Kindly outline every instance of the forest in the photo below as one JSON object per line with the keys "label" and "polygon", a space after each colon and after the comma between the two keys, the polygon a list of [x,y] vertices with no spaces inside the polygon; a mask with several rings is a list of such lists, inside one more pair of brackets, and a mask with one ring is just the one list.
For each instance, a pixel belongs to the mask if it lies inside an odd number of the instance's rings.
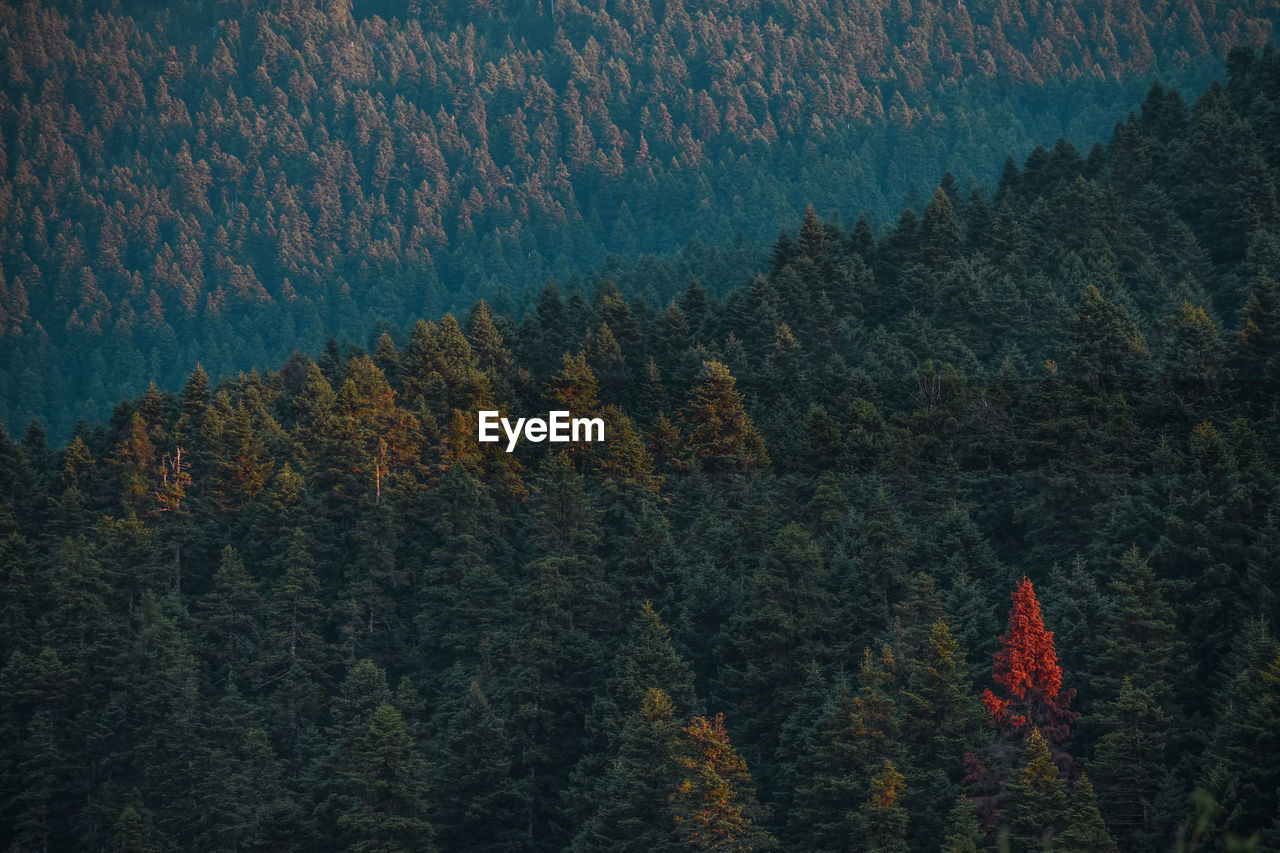
{"label": "forest", "polygon": [[[364,347],[334,340],[279,364],[216,381],[197,366],[176,394],[153,387],[55,442],[38,419],[0,449],[0,840],[9,850],[722,851],[1212,851],[1280,849],[1280,502],[1280,210],[1280,53],[1234,48],[1225,79],[1190,98],[1160,84],[1087,153],[1065,141],[1004,162],[994,191],[946,175],[919,213],[907,206],[885,229],[824,219],[813,210],[782,224],[759,272],[718,294],[694,279],[662,303],[624,292],[605,270],[545,286],[518,316],[477,300],[467,311],[380,330]],[[477,442],[477,410],[523,415],[557,408],[605,419],[606,442],[520,445],[513,454]],[[677,262],[650,261],[668,279]]]}
{"label": "forest", "polygon": [[77,420],[103,421],[118,400],[141,395],[150,381],[175,392],[198,362],[214,380],[286,361],[294,348],[317,352],[328,334],[358,342],[419,316],[463,315],[482,297],[501,315],[519,316],[550,275],[562,281],[616,257],[637,264],[648,254],[678,264],[679,275],[636,274],[638,292],[659,307],[681,292],[692,275],[718,297],[759,270],[780,223],[797,222],[811,203],[825,218],[893,220],[904,203],[920,211],[948,168],[962,185],[997,179],[1001,161],[1062,137],[1085,149],[1141,100],[1153,77],[1187,91],[1202,91],[1234,45],[1264,46],[1280,17],[1276,1],[1143,3],[1133,0],[958,2],[951,0],[572,0],[437,2],[382,0],[173,0],[18,0],[0,7],[0,420],[19,426],[38,416],[58,444],[69,439]]}

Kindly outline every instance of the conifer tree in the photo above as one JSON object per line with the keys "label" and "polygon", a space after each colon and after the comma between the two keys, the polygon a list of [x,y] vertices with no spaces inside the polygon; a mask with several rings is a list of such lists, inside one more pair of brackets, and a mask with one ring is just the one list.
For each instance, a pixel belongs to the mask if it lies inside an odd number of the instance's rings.
{"label": "conifer tree", "polygon": [[341,772],[348,779],[355,797],[353,807],[339,816],[338,824],[351,850],[369,853],[376,851],[435,851],[433,827],[426,817],[428,808],[424,766],[398,712],[392,705],[383,703],[374,710],[367,729],[354,744],[349,766]]}
{"label": "conifer tree", "polygon": [[560,820],[560,793],[569,782],[570,769],[580,760],[584,710],[589,696],[587,685],[594,681],[601,657],[599,644],[575,623],[574,610],[578,599],[570,583],[559,570],[563,560],[543,557],[524,568],[526,579],[517,603],[520,621],[506,642],[514,644],[509,685],[506,689],[514,755],[512,774],[523,788],[523,823],[526,828],[523,843],[530,849],[552,849],[569,841]]}
{"label": "conifer tree", "polygon": [[438,845],[446,851],[479,845],[486,849],[514,851],[520,849],[519,802],[521,793],[510,776],[510,746],[503,722],[493,711],[481,685],[473,680],[469,686],[463,704],[449,725],[443,756],[431,775],[435,779],[432,811]]}
{"label": "conifer tree", "polygon": [[[612,771],[608,769],[617,759],[626,727],[636,724],[636,715],[644,702],[651,698],[651,691],[658,690],[662,698],[655,707],[668,708],[663,713],[676,730],[678,717],[698,710],[692,671],[688,664],[674,649],[669,630],[650,601],[646,601],[632,621],[627,640],[615,658],[613,675],[603,693],[597,695],[586,724],[587,752],[574,770],[567,811],[585,826],[597,809],[596,788]],[[580,837],[574,844],[583,845],[585,841]]]}
{"label": "conifer tree", "polygon": [[920,658],[908,663],[909,690],[905,691],[904,729],[911,743],[917,744],[922,762],[941,770],[951,781],[959,781],[965,753],[975,750],[979,739],[980,709],[974,700],[964,655],[945,621],[939,619],[933,624],[927,647]]}
{"label": "conifer tree", "polygon": [[1072,789],[1066,827],[1058,839],[1058,849],[1080,853],[1118,853],[1119,849],[1107,828],[1099,809],[1093,786],[1087,774],[1082,773]]}
{"label": "conifer tree", "polygon": [[421,510],[431,533],[421,558],[423,568],[418,583],[418,613],[416,620],[424,664],[423,683],[430,683],[454,661],[474,662],[475,655],[491,643],[505,612],[510,589],[503,572],[510,558],[510,547],[504,538],[501,514],[487,490],[460,465],[445,470],[435,491],[424,498]]}
{"label": "conifer tree", "polygon": [[13,829],[11,844],[16,849],[47,850],[57,830],[57,817],[55,800],[60,784],[59,775],[65,771],[56,741],[56,725],[48,712],[37,712],[27,723],[20,743],[14,745],[12,773],[20,779],[22,784],[9,806]]}
{"label": "conifer tree", "polygon": [[115,853],[158,853],[166,847],[162,837],[156,828],[153,814],[143,803],[138,791],[134,788],[128,801],[112,824],[111,829],[111,850]]}
{"label": "conifer tree", "polygon": [[1007,629],[1000,639],[1000,648],[995,657],[992,678],[1002,690],[999,696],[989,689],[982,694],[982,700],[997,727],[1008,736],[1024,737],[1033,730],[1048,743],[1061,742],[1080,713],[1069,710],[1075,689],[1062,690],[1062,675],[1053,642],[1053,633],[1045,628],[1032,582],[1024,576],[1011,594],[1012,603]]}
{"label": "conifer tree", "polygon": [[1227,664],[1227,682],[1215,703],[1213,728],[1203,759],[1205,776],[1201,784],[1221,806],[1220,831],[1245,838],[1261,831],[1264,847],[1280,841],[1275,830],[1275,793],[1280,787],[1280,646],[1265,623],[1256,621],[1249,624],[1237,641],[1236,649]]}
{"label": "conifer tree", "polygon": [[592,370],[588,365],[584,354],[580,353],[574,358],[566,353],[563,358],[563,367],[547,385],[546,397],[558,408],[569,411],[575,417],[585,417],[597,411],[599,407],[599,384]]}
{"label": "conifer tree", "polygon": [[1252,278],[1241,316],[1241,328],[1236,332],[1234,340],[1234,365],[1241,378],[1249,383],[1244,390],[1252,395],[1253,384],[1263,380],[1273,382],[1280,373],[1280,363],[1276,360],[1280,352],[1280,290],[1277,286],[1271,270],[1262,267]]}
{"label": "conifer tree", "polygon": [[398,534],[395,516],[390,503],[366,497],[359,504],[360,513],[354,533],[356,552],[347,572],[347,583],[342,595],[345,620],[342,629],[348,655],[353,658],[376,652],[380,660],[395,661],[403,654],[405,633],[403,602],[410,589],[408,572],[400,566],[397,557]]}
{"label": "conifer tree", "polygon": [[748,579],[745,605],[722,634],[724,646],[720,695],[733,698],[744,719],[743,727],[752,749],[769,755],[775,746],[777,733],[792,709],[791,697],[804,673],[780,663],[797,658],[822,662],[832,657],[833,616],[826,602],[827,569],[815,540],[803,527],[794,524],[782,529],[760,568]]}
{"label": "conifer tree", "polygon": [[1145,353],[1146,343],[1129,313],[1122,307],[1107,299],[1093,284],[1086,287],[1081,295],[1071,327],[1072,349],[1070,355],[1071,373],[1086,389],[1103,394],[1116,390],[1118,381],[1130,368],[1131,363]]}
{"label": "conifer tree", "polygon": [[877,853],[906,853],[910,849],[906,841],[908,814],[904,802],[906,777],[898,771],[891,761],[886,760],[878,774],[871,779],[870,785],[871,795],[861,808],[860,818],[865,830],[868,849]]}
{"label": "conifer tree", "polygon": [[197,806],[190,829],[196,846],[204,848],[262,848],[286,840],[290,834],[301,836],[300,809],[285,790],[282,768],[265,731],[256,727],[252,707],[233,686],[209,711],[199,756],[199,773],[196,791]]}
{"label": "conifer tree", "polygon": [[257,688],[271,686],[278,733],[283,734],[294,747],[298,747],[305,726],[315,723],[327,679],[328,654],[322,634],[328,612],[320,598],[320,585],[315,573],[315,564],[305,533],[300,529],[294,529],[283,554],[284,573],[272,588],[268,606],[267,624],[256,683]]}
{"label": "conifer tree", "polygon": [[1019,851],[1047,851],[1056,849],[1070,816],[1068,797],[1058,768],[1051,756],[1048,741],[1033,727],[1023,750],[1023,762],[1009,786],[1009,803],[1004,815],[1013,849]]}
{"label": "conifer tree", "polygon": [[480,300],[471,313],[468,326],[469,334],[468,338],[479,367],[490,374],[491,383],[495,389],[500,387],[501,380],[505,379],[512,366],[512,357],[506,346],[502,335],[495,324],[491,311],[484,300]]}
{"label": "conifer tree", "polygon": [[376,366],[381,369],[390,384],[399,387],[399,354],[391,335],[384,330],[378,338],[375,347],[373,359]]}
{"label": "conifer tree", "polygon": [[1164,596],[1167,585],[1157,578],[1149,562],[1135,545],[1121,556],[1118,574],[1109,585],[1115,597],[1105,629],[1099,639],[1101,653],[1092,668],[1094,673],[1093,685],[1095,696],[1111,698],[1119,696],[1121,680],[1131,679],[1135,688],[1149,693],[1158,705],[1168,704],[1173,699],[1175,682],[1185,665],[1185,655],[1175,622],[1176,615]]}
{"label": "conifer tree", "polygon": [[722,713],[710,719],[696,715],[684,728],[676,758],[681,778],[672,795],[677,834],[685,846],[700,850],[753,851],[775,849],[774,837],[761,825],[764,816],[751,788],[751,777],[746,764],[731,744]]}
{"label": "conifer tree", "polygon": [[866,794],[864,772],[870,769],[864,765],[867,754],[867,733],[859,728],[864,721],[847,682],[841,680],[825,703],[806,752],[798,761],[796,771],[797,784],[788,818],[788,835],[811,851],[845,850],[857,832],[855,806]]}
{"label": "conifer tree", "polygon": [[978,853],[982,839],[975,809],[962,795],[958,795],[956,801],[947,819],[945,839],[941,847],[941,853]]}
{"label": "conifer tree", "polygon": [[962,239],[959,221],[955,212],[954,201],[940,186],[924,211],[921,225],[924,253],[929,264],[937,271],[942,271],[953,261],[958,258],[962,247]]}
{"label": "conifer tree", "polygon": [[206,631],[216,645],[215,661],[218,669],[217,679],[235,683],[237,678],[244,678],[249,665],[257,658],[261,632],[260,622],[262,603],[259,586],[249,574],[235,549],[229,545],[224,548],[218,571],[213,575],[214,591],[204,597],[202,604],[202,618]]}
{"label": "conifer tree", "polygon": [[648,687],[639,705],[624,721],[617,738],[616,753],[592,797],[597,807],[579,830],[570,849],[574,851],[614,850],[671,853],[685,848],[678,836],[671,798],[680,783],[680,767],[675,758],[679,750],[680,727],[674,718],[675,707],[664,690],[657,687]]}
{"label": "conifer tree", "polygon": [[1127,677],[1122,683],[1117,697],[1097,710],[1097,725],[1103,733],[1096,743],[1094,760],[1089,764],[1098,780],[1103,794],[1102,809],[1120,841],[1136,848],[1158,842],[1160,818],[1158,803],[1162,788],[1170,777],[1166,759],[1166,714],[1148,691],[1137,688]]}
{"label": "conifer tree", "polygon": [[763,440],[743,405],[743,396],[735,387],[735,381],[724,364],[716,360],[704,363],[703,373],[680,413],[680,423],[692,455],[707,473],[714,476],[742,472],[766,466],[770,463]]}

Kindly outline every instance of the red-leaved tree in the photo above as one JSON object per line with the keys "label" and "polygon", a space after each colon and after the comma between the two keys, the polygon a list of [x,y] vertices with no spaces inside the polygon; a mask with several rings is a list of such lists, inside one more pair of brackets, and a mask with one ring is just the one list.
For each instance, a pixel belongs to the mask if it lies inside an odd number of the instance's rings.
{"label": "red-leaved tree", "polygon": [[1081,715],[1069,708],[1076,693],[1075,689],[1062,690],[1062,671],[1057,659],[1052,632],[1045,629],[1032,582],[1025,575],[1013,591],[1007,631],[1000,636],[1000,647],[994,658],[993,679],[1001,690],[999,695],[988,688],[983,694],[982,700],[997,727],[1005,734],[1025,738],[1036,727],[1051,744],[1061,742],[1069,733],[1071,724]]}

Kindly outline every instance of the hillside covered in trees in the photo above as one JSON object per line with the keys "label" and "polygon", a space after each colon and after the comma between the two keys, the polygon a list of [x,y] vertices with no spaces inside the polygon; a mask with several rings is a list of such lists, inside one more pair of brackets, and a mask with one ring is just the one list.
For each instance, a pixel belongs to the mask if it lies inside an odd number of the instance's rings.
{"label": "hillside covered in trees", "polygon": [[[862,211],[893,218],[914,187],[928,188],[949,168],[962,183],[995,178],[1000,159],[1063,136],[1085,147],[1140,100],[1152,76],[1200,90],[1234,44],[1263,45],[1280,12],[1273,0],[1226,4],[1188,0],[1145,7],[1136,0],[1020,3],[632,0],[617,2],[346,2],[62,2],[29,0],[0,6],[0,43],[5,69],[0,95],[0,419],[18,425],[37,415],[61,442],[78,418],[101,419],[116,400],[141,394],[150,379],[173,391],[198,361],[215,377],[286,359],[294,346],[316,350],[328,334],[363,341],[379,328],[467,308],[478,298],[520,294],[618,255],[668,254],[692,242],[678,286],[693,272],[716,294],[751,273],[778,223],[797,220],[807,204],[851,222]],[[651,302],[664,305],[678,285],[649,281]]]}
{"label": "hillside covered in trees", "polygon": [[[465,314],[382,334],[370,352],[337,345],[216,384],[197,368],[178,395],[152,390],[55,449],[37,422],[0,450],[0,841],[13,850],[508,850],[1061,851],[1272,850],[1280,847],[1279,416],[1280,270],[1280,54],[1232,51],[1229,80],[1193,100],[1158,86],[1108,140],[1083,154],[1064,142],[1006,165],[991,195],[945,179],[919,215],[906,209],[884,236],[810,215],[775,240],[765,272],[718,298],[696,282],[664,305],[627,297],[606,277],[567,293],[550,285],[520,318],[477,304]],[[606,442],[565,446],[525,443],[513,455],[475,441],[478,408],[526,415],[557,407],[606,419]]]}

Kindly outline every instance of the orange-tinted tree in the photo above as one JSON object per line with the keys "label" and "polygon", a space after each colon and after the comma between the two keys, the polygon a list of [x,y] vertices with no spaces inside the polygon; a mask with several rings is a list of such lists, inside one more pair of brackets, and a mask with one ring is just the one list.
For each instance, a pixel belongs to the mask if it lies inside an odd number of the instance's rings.
{"label": "orange-tinted tree", "polygon": [[992,676],[1000,690],[999,695],[990,689],[983,691],[982,700],[997,727],[1006,735],[1022,738],[1037,728],[1050,743],[1060,742],[1068,735],[1071,724],[1081,715],[1069,708],[1076,689],[1062,690],[1062,669],[1058,662],[1052,631],[1046,631],[1032,582],[1025,575],[1013,590],[1007,631],[1000,636],[1000,646],[995,656]]}

